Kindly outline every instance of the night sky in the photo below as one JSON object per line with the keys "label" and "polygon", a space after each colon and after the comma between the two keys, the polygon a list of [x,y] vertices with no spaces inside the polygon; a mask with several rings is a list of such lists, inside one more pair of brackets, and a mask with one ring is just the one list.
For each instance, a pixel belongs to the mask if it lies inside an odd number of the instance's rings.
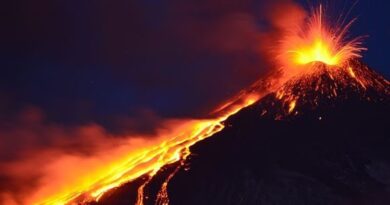
{"label": "night sky", "polygon": [[[1,120],[7,121],[24,110],[34,108],[45,114],[47,120],[64,124],[76,124],[94,122],[113,128],[118,127],[117,122],[128,122],[127,126],[137,129],[146,130],[161,118],[184,117],[201,117],[218,104],[269,71],[269,60],[256,49],[261,44],[256,37],[257,33],[268,32],[263,12],[265,7],[273,1],[216,1],[196,0],[184,1],[180,0],[166,1],[153,0],[83,1],[45,0],[41,1],[10,1],[2,4],[2,11],[0,39],[0,64],[2,71],[0,77],[0,102]],[[361,0],[355,5],[349,17],[359,17],[351,29],[350,36],[368,35],[363,44],[369,49],[363,55],[363,61],[388,78],[390,74],[390,62],[387,51],[390,47],[390,21],[388,17],[390,6],[388,1],[370,0]],[[330,8],[346,12],[354,1],[336,2],[330,3]],[[308,1],[302,0],[301,5],[307,7]]]}

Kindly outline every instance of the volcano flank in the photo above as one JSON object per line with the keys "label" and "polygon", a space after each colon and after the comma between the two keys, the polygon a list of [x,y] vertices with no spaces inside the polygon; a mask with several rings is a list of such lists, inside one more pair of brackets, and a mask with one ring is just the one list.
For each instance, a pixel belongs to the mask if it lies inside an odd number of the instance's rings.
{"label": "volcano flank", "polygon": [[[388,127],[388,119],[390,115],[390,98],[389,81],[369,68],[358,60],[351,60],[343,66],[331,66],[316,62],[306,66],[310,69],[297,77],[292,78],[276,91],[265,96],[255,103],[230,117],[224,122],[225,128],[213,136],[202,141],[191,147],[191,153],[184,165],[172,164],[159,171],[144,189],[144,204],[170,204],[174,205],[209,204],[235,204],[256,205],[260,204],[295,205],[301,204],[320,205],[330,204],[341,205],[388,205],[390,201],[390,137]],[[92,204],[134,204],[137,199],[136,189],[146,178],[140,178],[108,193],[102,197],[100,201]],[[163,202],[156,199],[162,183],[176,168],[177,170],[167,186],[169,200]]]}

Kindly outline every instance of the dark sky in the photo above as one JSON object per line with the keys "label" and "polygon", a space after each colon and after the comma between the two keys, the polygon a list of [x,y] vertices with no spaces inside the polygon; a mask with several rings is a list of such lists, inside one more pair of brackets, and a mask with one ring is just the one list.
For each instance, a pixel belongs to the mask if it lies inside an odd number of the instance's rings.
{"label": "dark sky", "polygon": [[[267,5],[267,1],[235,0],[231,1],[203,0],[196,1],[130,0],[120,0],[114,1],[98,0],[92,1],[45,0],[41,1],[10,1],[2,4],[2,11],[0,39],[0,64],[2,71],[0,77],[0,109],[3,121],[29,106],[39,107],[50,120],[65,123],[75,123],[95,121],[104,124],[110,124],[113,119],[121,119],[125,117],[149,121],[162,117],[201,116],[220,102],[255,80],[269,70],[268,63],[256,48],[258,43],[256,33],[264,28],[261,9]],[[360,0],[354,8],[350,16],[359,17],[351,31],[350,36],[369,35],[364,44],[370,49],[364,53],[364,61],[379,72],[390,77],[390,62],[387,51],[390,47],[390,20],[388,16],[390,5],[387,1],[371,0]],[[347,9],[354,2],[345,1]],[[341,7],[345,4],[341,3],[332,7]],[[302,0],[302,5],[307,5],[307,1]]]}

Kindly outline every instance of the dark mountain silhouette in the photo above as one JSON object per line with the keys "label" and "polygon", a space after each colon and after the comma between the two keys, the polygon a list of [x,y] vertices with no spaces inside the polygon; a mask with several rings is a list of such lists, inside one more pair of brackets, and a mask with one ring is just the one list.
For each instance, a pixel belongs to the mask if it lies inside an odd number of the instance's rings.
{"label": "dark mountain silhouette", "polygon": [[[389,130],[390,104],[389,82],[359,61],[350,61],[347,66],[339,67],[332,67],[319,63],[313,63],[310,71],[285,83],[279,90],[264,97],[256,103],[242,110],[224,122],[225,129],[211,137],[204,140],[191,147],[191,154],[186,165],[180,168],[168,185],[169,205],[288,205],[390,205],[390,134]],[[97,204],[134,204],[137,196],[137,187],[145,180],[140,178],[106,194]],[[161,170],[145,188],[144,204],[155,204],[157,194],[164,180],[178,165],[172,164]]]}

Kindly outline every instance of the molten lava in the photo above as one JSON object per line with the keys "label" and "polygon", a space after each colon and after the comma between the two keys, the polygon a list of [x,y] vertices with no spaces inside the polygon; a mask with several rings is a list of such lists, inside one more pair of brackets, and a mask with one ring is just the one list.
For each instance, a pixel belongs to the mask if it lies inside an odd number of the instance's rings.
{"label": "molten lava", "polygon": [[[189,147],[223,129],[224,125],[222,123],[228,117],[243,108],[257,101],[260,95],[248,92],[235,98],[232,102],[225,106],[216,113],[217,117],[211,119],[199,120],[185,120],[173,123],[172,130],[167,133],[163,132],[159,136],[154,139],[149,139],[150,142],[144,143],[142,147],[134,148],[125,152],[129,148],[128,144],[136,143],[137,139],[124,142],[111,150],[105,150],[106,154],[100,157],[103,163],[96,167],[91,166],[91,170],[78,175],[74,179],[62,184],[53,182],[56,186],[55,188],[48,186],[35,191],[24,204],[42,205],[65,204],[82,204],[93,201],[97,201],[108,191],[130,181],[146,175],[148,178],[145,183],[140,186],[138,190],[138,199],[137,204],[142,205],[144,197],[143,189],[156,173],[164,166],[180,161],[178,169],[182,166],[189,153]],[[167,194],[167,187],[169,181],[177,171],[174,171],[166,180],[162,186],[157,199],[156,203],[161,204],[167,204],[169,200]]]}
{"label": "molten lava", "polygon": [[335,25],[334,27],[330,27],[324,18],[322,5],[317,10],[313,11],[311,16],[302,25],[298,25],[292,29],[288,30],[283,40],[281,41],[279,55],[280,59],[284,67],[293,68],[298,66],[296,65],[305,65],[312,62],[321,62],[328,65],[340,65],[353,58],[361,57],[360,52],[366,49],[361,46],[361,38],[356,38],[348,41],[345,39],[346,33],[353,21],[352,21],[345,25]]}
{"label": "molten lava", "polygon": [[[315,93],[325,95],[329,98],[336,97],[341,90],[351,86],[355,89],[365,89],[368,87],[385,87],[386,83],[377,86],[373,79],[375,75],[370,70],[356,60],[366,48],[362,47],[361,37],[355,38],[351,40],[346,39],[347,32],[354,20],[346,24],[336,25],[330,26],[327,20],[324,16],[324,8],[320,5],[317,10],[313,10],[310,16],[301,22],[285,31],[285,35],[280,42],[277,51],[277,59],[283,74],[281,81],[282,86],[276,93],[276,98],[283,102],[285,110],[280,112],[289,115],[295,115],[299,113],[295,110],[298,105],[302,104],[306,101],[312,101],[314,107],[320,100],[317,94],[309,98],[307,95]],[[324,75],[329,77],[329,83],[323,83]],[[279,114],[275,119],[281,119],[283,114]],[[355,69],[359,69],[359,74],[355,74]],[[268,112],[265,109],[264,114]],[[298,87],[291,85],[299,85]]]}

